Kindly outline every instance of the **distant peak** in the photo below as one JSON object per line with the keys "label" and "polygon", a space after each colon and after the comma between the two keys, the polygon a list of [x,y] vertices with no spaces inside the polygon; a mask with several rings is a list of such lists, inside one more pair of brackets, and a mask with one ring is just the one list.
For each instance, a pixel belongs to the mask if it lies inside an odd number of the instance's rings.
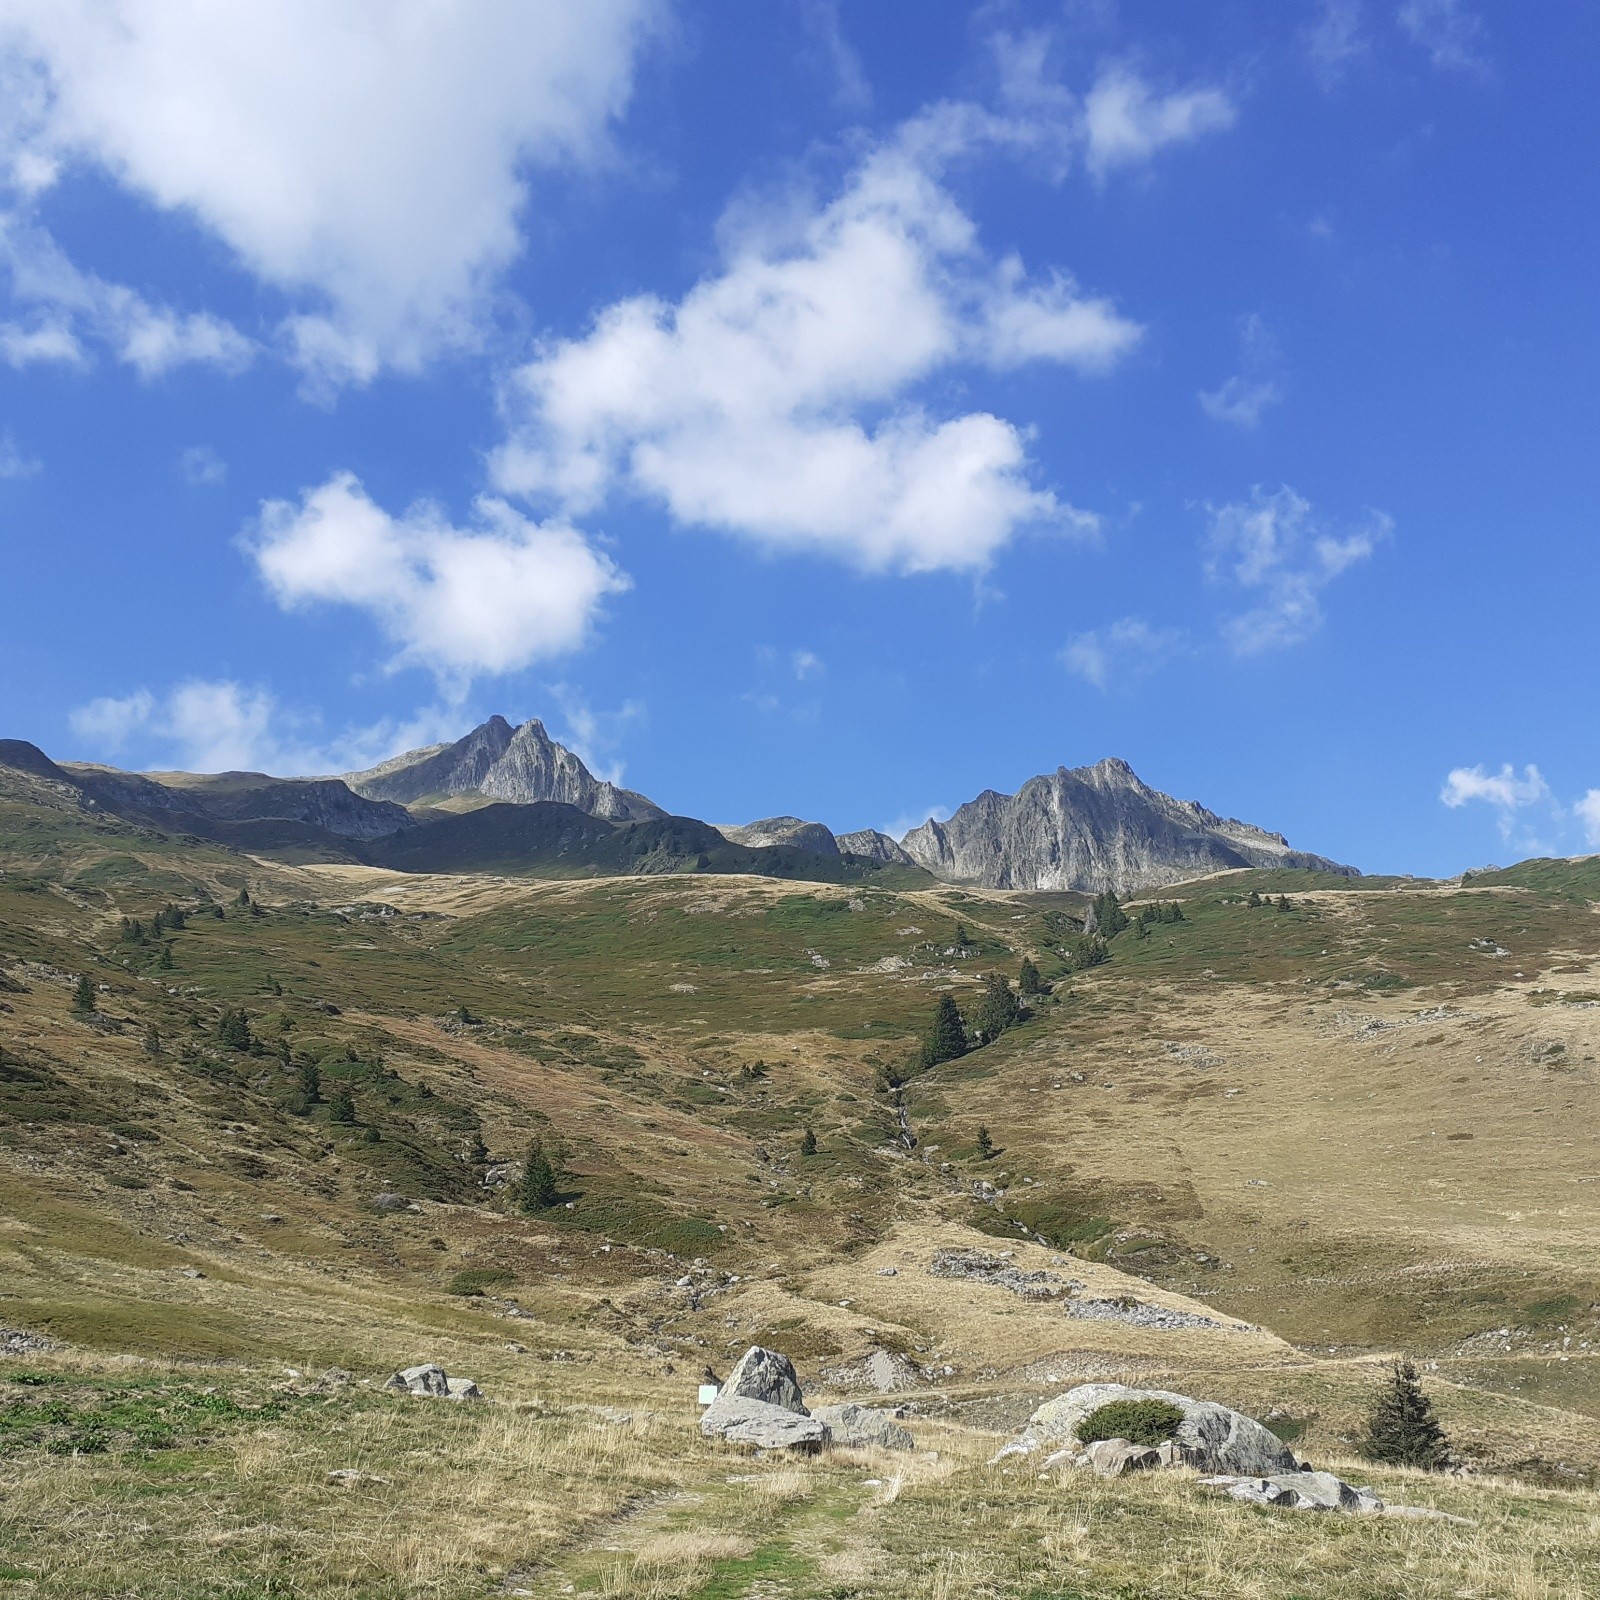
{"label": "distant peak", "polygon": [[482,729],[508,733],[512,732],[512,726],[500,713],[495,713],[488,718],[485,723],[481,725]]}

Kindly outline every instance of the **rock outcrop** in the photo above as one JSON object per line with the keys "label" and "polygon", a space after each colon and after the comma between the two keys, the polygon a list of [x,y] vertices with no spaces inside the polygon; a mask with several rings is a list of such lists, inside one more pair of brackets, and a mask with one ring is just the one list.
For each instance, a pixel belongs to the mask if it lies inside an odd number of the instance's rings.
{"label": "rock outcrop", "polygon": [[1032,1414],[1020,1442],[1025,1448],[1076,1445],[1078,1425],[1099,1408],[1114,1401],[1162,1400],[1184,1413],[1173,1441],[1187,1464],[1207,1472],[1259,1477],[1298,1472],[1300,1465],[1291,1450],[1262,1424],[1225,1406],[1166,1391],[1137,1389],[1119,1384],[1082,1384],[1046,1403]]}
{"label": "rock outcrop", "polygon": [[831,1440],[829,1425],[810,1414],[804,1406],[800,1384],[792,1363],[782,1354],[754,1345],[741,1357],[715,1399],[700,1418],[703,1435],[761,1449],[790,1449],[810,1453],[823,1449]]}
{"label": "rock outcrop", "polygon": [[1090,768],[1066,769],[1031,779],[1013,796],[987,790],[943,822],[930,820],[907,834],[900,844],[914,862],[942,880],[998,888],[1129,893],[1217,871],[1247,867],[1287,867],[1358,876],[1354,870],[1322,857],[1292,850],[1284,838],[1148,788],[1122,760],[1107,759]]}
{"label": "rock outcrop", "polygon": [[383,1386],[386,1391],[409,1394],[412,1398],[439,1398],[458,1401],[478,1400],[484,1398],[475,1380],[449,1377],[445,1370],[435,1363],[424,1363],[394,1372]]}
{"label": "rock outcrop", "polygon": [[824,825],[790,816],[778,816],[738,826],[719,826],[718,830],[731,842],[751,848],[790,846],[816,854],[838,856],[840,847],[831,830]]}
{"label": "rock outcrop", "polygon": [[876,1446],[887,1450],[906,1451],[915,1449],[915,1437],[889,1412],[851,1403],[816,1408],[813,1417],[830,1428],[833,1444],[851,1447]]}
{"label": "rock outcrop", "polygon": [[846,853],[903,866],[913,866],[917,864],[909,853],[890,836],[874,829],[863,829],[835,836],[838,849]]}
{"label": "rock outcrop", "polygon": [[540,721],[533,719],[515,728],[497,714],[456,742],[413,750],[366,770],[347,774],[344,781],[358,794],[403,805],[468,795],[520,804],[555,801],[613,822],[641,821],[664,817],[665,813],[643,796],[596,778],[576,754],[551,739]]}

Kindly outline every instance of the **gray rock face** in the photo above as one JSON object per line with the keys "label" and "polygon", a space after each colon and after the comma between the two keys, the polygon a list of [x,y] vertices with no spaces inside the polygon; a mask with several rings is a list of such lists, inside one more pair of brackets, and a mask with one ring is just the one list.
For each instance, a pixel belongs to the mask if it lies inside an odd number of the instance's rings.
{"label": "gray rock face", "polygon": [[910,854],[889,836],[872,828],[836,835],[836,841],[839,851],[904,866],[913,866],[917,864]]}
{"label": "gray rock face", "polygon": [[643,796],[594,777],[576,754],[550,739],[542,723],[535,718],[514,729],[503,717],[495,716],[456,742],[409,751],[373,768],[347,775],[345,781],[357,794],[407,805],[428,798],[478,794],[490,799],[522,804],[549,801],[565,803],[611,822],[643,821],[663,816],[664,812]]}
{"label": "gray rock face", "polygon": [[394,1372],[384,1385],[386,1391],[408,1393],[416,1397],[447,1397],[449,1393],[449,1379],[444,1369],[434,1363],[424,1363]]}
{"label": "gray rock face", "polygon": [[753,1345],[738,1361],[716,1398],[700,1418],[702,1434],[764,1449],[795,1449],[811,1452],[828,1445],[831,1435],[827,1424],[811,1416],[804,1405],[799,1381],[791,1361],[780,1353]]}
{"label": "gray rock face", "polygon": [[1089,768],[1064,769],[1030,780],[1013,796],[987,790],[943,823],[931,820],[906,835],[900,844],[913,861],[943,880],[999,888],[1123,893],[1160,886],[1211,872],[1244,867],[1288,867],[1355,875],[1355,870],[1321,857],[1292,850],[1283,837],[1215,814],[1194,803],[1177,800],[1143,784],[1124,761],[1109,758]]}
{"label": "gray rock face", "polygon": [[831,1433],[826,1423],[806,1413],[742,1397],[719,1398],[701,1418],[701,1430],[706,1436],[765,1450],[794,1450],[815,1454],[830,1443]]}
{"label": "gray rock face", "polygon": [[824,825],[790,816],[778,816],[738,826],[719,826],[718,831],[731,842],[751,848],[789,846],[820,855],[837,856],[840,852],[834,833]]}
{"label": "gray rock face", "polygon": [[1098,1476],[1115,1477],[1130,1471],[1145,1470],[1157,1467],[1161,1464],[1161,1457],[1156,1448],[1134,1444],[1123,1438],[1095,1441],[1084,1451],[1088,1464]]}
{"label": "gray rock face", "polygon": [[1137,1389],[1119,1384],[1082,1384],[1044,1404],[1029,1419],[1023,1439],[1038,1444],[1064,1445],[1076,1442],[1078,1424],[1099,1408],[1113,1401],[1160,1399],[1184,1412],[1174,1441],[1187,1464],[1208,1472],[1263,1477],[1298,1472],[1299,1464],[1291,1450],[1259,1422],[1222,1405],[1167,1391]]}
{"label": "gray rock face", "polygon": [[1353,1487],[1331,1473],[1314,1471],[1304,1471],[1262,1476],[1217,1475],[1200,1480],[1202,1486],[1246,1503],[1317,1512],[1339,1511],[1372,1514],[1390,1510],[1371,1489]]}
{"label": "gray rock face", "polygon": [[851,1447],[877,1446],[887,1450],[907,1451],[915,1449],[914,1436],[888,1412],[850,1403],[817,1408],[812,1415],[830,1429],[833,1443]]}

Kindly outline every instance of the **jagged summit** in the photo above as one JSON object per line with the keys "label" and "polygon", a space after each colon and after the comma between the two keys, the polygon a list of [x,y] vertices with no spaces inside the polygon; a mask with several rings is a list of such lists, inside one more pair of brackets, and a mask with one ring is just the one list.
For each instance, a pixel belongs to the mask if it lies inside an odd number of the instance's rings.
{"label": "jagged summit", "polygon": [[647,821],[666,814],[644,796],[595,778],[578,755],[551,739],[541,721],[532,718],[516,728],[496,714],[457,741],[412,750],[364,771],[345,774],[344,780],[358,795],[406,804],[473,794],[518,804],[552,801],[567,804],[611,822]]}
{"label": "jagged summit", "polygon": [[913,860],[940,879],[1000,888],[1133,892],[1213,872],[1243,867],[1289,867],[1357,876],[1355,870],[1322,857],[1292,850],[1283,836],[1214,813],[1195,803],[1176,799],[1144,784],[1125,760],[1112,757],[1089,766],[1034,777],[1012,796],[989,789],[961,807],[945,823],[931,820],[906,834],[900,845]]}

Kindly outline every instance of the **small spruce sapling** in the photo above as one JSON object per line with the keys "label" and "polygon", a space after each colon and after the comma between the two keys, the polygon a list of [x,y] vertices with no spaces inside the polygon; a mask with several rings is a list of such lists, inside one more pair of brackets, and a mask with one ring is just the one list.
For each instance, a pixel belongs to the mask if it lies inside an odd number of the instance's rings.
{"label": "small spruce sapling", "polygon": [[1361,1452],[1371,1461],[1439,1471],[1449,1464],[1450,1452],[1444,1431],[1423,1388],[1417,1370],[1409,1360],[1397,1358],[1388,1372],[1370,1414]]}
{"label": "small spruce sapling", "polygon": [[992,1042],[1019,1020],[1021,1008],[1007,978],[1002,972],[995,970],[988,975],[983,996],[976,1015],[976,1032],[984,1042]]}
{"label": "small spruce sapling", "polygon": [[963,1056],[969,1048],[965,1027],[953,996],[947,992],[939,997],[932,1025],[922,1047],[921,1061],[922,1067],[929,1068]]}
{"label": "small spruce sapling", "polygon": [[353,1125],[356,1120],[356,1110],[353,1098],[348,1087],[341,1084],[335,1088],[328,1101],[328,1113],[330,1122],[342,1125]]}
{"label": "small spruce sapling", "polygon": [[520,1201],[524,1212],[532,1213],[548,1210],[557,1203],[559,1184],[557,1170],[541,1139],[536,1136],[530,1143],[520,1188]]}
{"label": "small spruce sapling", "polygon": [[800,1149],[802,1157],[810,1157],[816,1155],[818,1150],[818,1143],[815,1132],[808,1126],[804,1131]]}
{"label": "small spruce sapling", "polygon": [[87,974],[82,974],[78,979],[73,992],[72,1009],[75,1014],[86,1017],[93,1015],[96,1010],[96,1002],[95,989]]}
{"label": "small spruce sapling", "polygon": [[980,1125],[977,1134],[976,1146],[980,1159],[987,1161],[993,1158],[995,1150],[990,1131],[986,1125]]}
{"label": "small spruce sapling", "polygon": [[218,1021],[218,1038],[222,1044],[238,1051],[247,1051],[252,1047],[253,1039],[247,1016],[242,1008],[226,1008]]}
{"label": "small spruce sapling", "polygon": [[1022,997],[1035,997],[1046,991],[1038,968],[1031,958],[1024,958],[1019,975],[1019,989]]}

